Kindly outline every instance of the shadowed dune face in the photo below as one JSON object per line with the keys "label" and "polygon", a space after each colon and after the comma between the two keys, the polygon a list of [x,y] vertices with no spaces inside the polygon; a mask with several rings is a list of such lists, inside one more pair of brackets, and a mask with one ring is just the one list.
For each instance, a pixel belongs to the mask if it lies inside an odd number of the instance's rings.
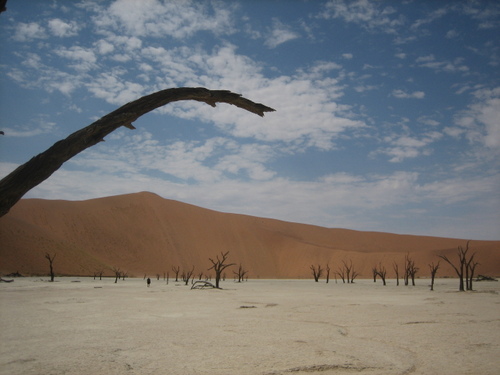
{"label": "shadowed dune face", "polygon": [[[437,255],[444,254],[454,261],[458,246],[466,246],[466,239],[455,239],[335,229],[241,215],[222,213],[171,200],[164,199],[154,194],[145,192],[83,201],[54,201],[35,199],[23,199],[5,216],[0,219],[0,273],[19,272],[23,274],[46,274],[48,267],[43,255],[47,252],[57,254],[54,264],[56,273],[70,275],[92,275],[95,271],[104,270],[107,275],[111,274],[110,268],[117,267],[132,276],[173,274],[172,267],[180,267],[181,271],[195,267],[195,274],[210,274],[207,270],[211,265],[208,258],[229,250],[229,262],[243,265],[250,278],[311,278],[310,264],[330,265],[332,279],[343,261],[352,262],[359,277],[370,278],[373,267],[381,263],[387,270],[387,277],[394,277],[393,262],[403,268],[405,255],[409,254],[420,269],[416,276],[429,276],[429,263],[439,261]],[[470,241],[470,252],[476,252],[476,259],[480,264],[476,270],[479,274],[500,275],[500,241]],[[454,276],[453,269],[442,261],[438,276]],[[233,278],[232,270],[228,268],[227,277]]]}

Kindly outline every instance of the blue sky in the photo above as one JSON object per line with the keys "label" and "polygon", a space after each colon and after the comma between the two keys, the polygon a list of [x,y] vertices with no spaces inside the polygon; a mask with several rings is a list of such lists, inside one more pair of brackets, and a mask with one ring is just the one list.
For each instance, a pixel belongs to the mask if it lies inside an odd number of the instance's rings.
{"label": "blue sky", "polygon": [[192,101],[168,105],[140,118],[135,124],[137,130],[119,129],[100,144],[70,160],[50,178],[28,193],[26,197],[79,200],[148,190],[164,197],[216,210],[338,228],[472,239],[500,239],[500,76],[500,4],[495,1],[301,1],[297,0],[241,1],[165,1],[154,0],[78,1],[52,1],[10,0],[0,18],[2,41],[0,48],[0,130],[0,176],[5,175],[51,145],[129,101],[164,88],[188,86],[230,90],[277,109],[262,118],[221,103],[215,108]]}

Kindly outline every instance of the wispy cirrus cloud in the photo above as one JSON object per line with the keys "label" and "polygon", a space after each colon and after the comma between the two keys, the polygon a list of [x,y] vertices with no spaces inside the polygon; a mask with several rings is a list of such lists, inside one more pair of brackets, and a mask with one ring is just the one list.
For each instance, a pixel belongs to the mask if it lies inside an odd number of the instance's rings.
{"label": "wispy cirrus cloud", "polygon": [[396,98],[401,99],[422,99],[425,97],[425,93],[422,91],[407,92],[403,90],[399,89],[396,89],[392,91],[391,95]]}
{"label": "wispy cirrus cloud", "polygon": [[371,2],[367,0],[346,1],[342,0],[330,0],[324,5],[324,9],[318,16],[325,19],[336,18],[340,18],[347,22],[355,23],[368,30],[393,34],[397,32],[398,28],[405,24],[405,19],[397,12],[395,8],[383,4],[378,2]]}
{"label": "wispy cirrus cloud", "polygon": [[292,31],[292,29],[288,26],[283,23],[278,19],[274,17],[272,27],[268,32],[264,43],[267,47],[271,48],[275,48],[281,44],[297,38],[300,36],[297,32]]}
{"label": "wispy cirrus cloud", "polygon": [[448,60],[441,61],[437,60],[433,54],[430,55],[418,57],[416,60],[417,66],[422,67],[429,68],[439,72],[458,73],[466,73],[470,70],[468,66],[463,64],[464,58],[457,58],[452,61],[446,61]]}

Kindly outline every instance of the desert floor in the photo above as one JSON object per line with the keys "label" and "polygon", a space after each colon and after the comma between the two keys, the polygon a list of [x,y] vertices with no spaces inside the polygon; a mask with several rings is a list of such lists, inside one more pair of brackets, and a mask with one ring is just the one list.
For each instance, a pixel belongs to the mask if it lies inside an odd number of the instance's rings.
{"label": "desert floor", "polygon": [[226,281],[221,284],[223,290],[192,290],[180,283],[153,280],[149,289],[143,279],[128,279],[115,284],[114,279],[94,280],[90,278],[57,278],[53,284],[41,278],[20,278],[11,283],[0,283],[0,374],[28,374],[307,374],[315,373],[328,374],[499,374],[500,365],[500,282],[476,282],[474,292],[457,292],[458,281],[454,279],[437,279],[434,292],[429,291],[429,280],[419,279],[415,287],[396,286],[393,279],[386,286],[369,280],[358,280],[353,284],[315,282],[311,280],[252,280],[242,283]]}

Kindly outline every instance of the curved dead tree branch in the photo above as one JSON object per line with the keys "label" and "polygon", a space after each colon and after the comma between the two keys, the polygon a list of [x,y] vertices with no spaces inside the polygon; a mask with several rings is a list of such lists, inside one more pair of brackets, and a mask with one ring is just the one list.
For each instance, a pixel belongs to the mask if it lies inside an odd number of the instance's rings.
{"label": "curved dead tree branch", "polygon": [[106,136],[121,126],[134,129],[132,123],[141,116],[155,109],[172,102],[187,100],[193,100],[206,103],[215,108],[217,102],[231,104],[261,116],[275,110],[262,104],[253,102],[243,97],[239,94],[224,90],[209,90],[205,88],[170,88],[146,96],[126,104],[86,127],[73,133],[63,140],[57,142],[44,152],[34,157],[26,163],[22,165],[0,181],[0,217],[6,214],[15,203],[19,201],[25,193],[45,180],[61,167],[63,163],[84,150],[104,140]]}

